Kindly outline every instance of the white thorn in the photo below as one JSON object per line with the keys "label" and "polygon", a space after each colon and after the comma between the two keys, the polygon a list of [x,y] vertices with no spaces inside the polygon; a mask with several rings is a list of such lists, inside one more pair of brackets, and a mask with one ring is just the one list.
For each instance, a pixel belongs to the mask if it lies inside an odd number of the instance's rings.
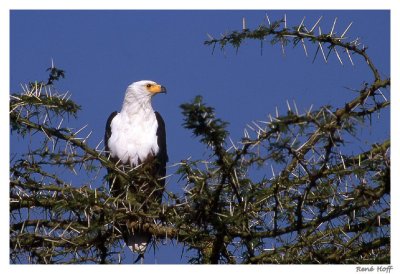
{"label": "white thorn", "polygon": [[271,165],[271,169],[273,177],[271,178],[275,178],[275,174],[272,164]]}
{"label": "white thorn", "polygon": [[350,61],[352,65],[353,67],[354,65],[354,64],[349,51],[346,47],[346,51]]}
{"label": "white thorn", "polygon": [[245,138],[250,138],[249,134],[246,128],[244,128],[244,134]]}
{"label": "white thorn", "polygon": [[256,122],[252,121],[252,122],[259,130],[260,131],[264,133],[266,132],[264,129],[259,126]]}
{"label": "white thorn", "polygon": [[63,121],[63,118],[61,118],[61,120],[57,128],[57,130],[60,129],[61,125]]}
{"label": "white thorn", "polygon": [[47,120],[48,117],[47,112],[42,123],[43,124],[45,124]]}
{"label": "white thorn", "polygon": [[323,56],[325,63],[328,63],[326,57],[321,43],[319,41],[318,43]]}
{"label": "white thorn", "polygon": [[324,59],[325,63],[328,63],[327,59],[322,46],[320,42],[319,44],[320,48]]}
{"label": "white thorn", "polygon": [[266,12],[265,16],[268,22],[269,26],[271,26],[271,23],[267,13]]}
{"label": "white thorn", "polygon": [[248,127],[253,131],[255,131],[255,129],[251,126],[249,124],[245,125]]}
{"label": "white thorn", "polygon": [[325,107],[324,108],[325,110],[334,117],[337,118],[337,117],[329,108]]}
{"label": "white thorn", "polygon": [[321,20],[322,18],[322,16],[321,16],[314,25],[309,32],[310,34],[312,32]]}
{"label": "white thorn", "polygon": [[74,133],[73,132],[73,136],[75,136],[89,125],[86,125],[84,126]]}
{"label": "white thorn", "polygon": [[84,138],[83,143],[85,143],[88,138],[89,138],[92,133],[92,131],[90,131],[90,133]]}
{"label": "white thorn", "polygon": [[334,52],[335,52],[338,59],[341,64],[342,66],[343,64],[343,63],[337,50],[336,51],[336,47],[334,47]]}
{"label": "white thorn", "polygon": [[310,114],[312,110],[313,106],[313,104],[312,104],[309,109],[307,113],[308,114]]}
{"label": "white thorn", "polygon": [[289,113],[290,111],[291,113],[291,108],[289,103],[287,99],[286,101]]}
{"label": "white thorn", "polygon": [[378,91],[384,99],[385,101],[386,103],[387,101],[387,99],[381,91],[379,88]]}
{"label": "white thorn", "polygon": [[65,91],[65,93],[61,99],[62,100],[64,100],[67,95],[69,92],[68,90],[66,93]]}
{"label": "white thorn", "polygon": [[335,17],[334,22],[332,26],[331,31],[329,36],[332,36],[334,29],[337,19],[337,17]]}
{"label": "white thorn", "polygon": [[45,88],[45,93],[47,98],[49,98],[48,88],[46,86]]}
{"label": "white thorn", "polygon": [[95,150],[98,150],[98,148],[103,141],[102,139],[97,145],[95,148]]}
{"label": "white thorn", "polygon": [[297,106],[294,100],[293,99],[294,108],[295,106],[296,115],[299,115]]}
{"label": "white thorn", "polygon": [[296,142],[299,135],[300,134],[297,134],[290,146],[292,148],[295,143]]}
{"label": "white thorn", "polygon": [[346,167],[343,156],[341,155],[340,155],[344,169],[346,169]]}
{"label": "white thorn", "polygon": [[284,14],[284,27],[286,30],[287,26],[287,21],[286,14]]}
{"label": "white thorn", "polygon": [[301,40],[305,53],[306,57],[308,57],[308,54],[305,43],[303,37]]}
{"label": "white thorn", "polygon": [[345,30],[340,37],[341,38],[345,37],[344,36],[347,32],[353,23],[352,21]]}
{"label": "white thorn", "polygon": [[237,150],[237,148],[234,143],[232,139],[229,137],[229,139],[231,143],[235,150],[236,152]]}
{"label": "white thorn", "polygon": [[303,25],[304,21],[306,17],[304,16],[297,30],[299,32],[301,28]]}

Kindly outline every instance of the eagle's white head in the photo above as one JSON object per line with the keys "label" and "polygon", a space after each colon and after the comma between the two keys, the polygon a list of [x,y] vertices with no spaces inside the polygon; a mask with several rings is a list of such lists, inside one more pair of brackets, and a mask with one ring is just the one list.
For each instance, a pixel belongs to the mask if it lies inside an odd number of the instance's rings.
{"label": "eagle's white head", "polygon": [[135,82],[128,86],[125,95],[123,106],[123,110],[131,109],[135,106],[140,106],[146,109],[151,109],[151,98],[155,95],[159,93],[166,93],[167,91],[165,87],[153,81],[147,80],[140,80],[142,81]]}
{"label": "eagle's white head", "polygon": [[142,81],[135,82],[128,86],[127,93],[143,94],[144,95],[152,96],[159,93],[166,93],[166,89],[164,86],[160,85],[153,81],[147,80],[140,80]]}

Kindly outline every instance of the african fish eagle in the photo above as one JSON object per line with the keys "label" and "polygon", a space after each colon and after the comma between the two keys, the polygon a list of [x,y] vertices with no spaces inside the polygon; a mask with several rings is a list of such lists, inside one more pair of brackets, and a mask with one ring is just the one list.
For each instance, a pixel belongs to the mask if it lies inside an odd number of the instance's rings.
{"label": "african fish eagle", "polygon": [[[154,111],[151,104],[151,100],[154,95],[161,93],[166,93],[166,88],[153,81],[143,80],[129,85],[126,91],[121,111],[119,112],[115,111],[109,117],[106,124],[105,139],[105,148],[107,153],[111,160],[121,166],[133,168],[142,168],[150,173],[152,180],[146,179],[137,179],[130,182],[124,181],[115,176],[109,180],[110,188],[111,193],[115,196],[132,197],[142,205],[141,209],[146,210],[146,204],[150,201],[161,203],[164,184],[165,184],[166,166],[168,159],[166,144],[166,136],[165,125],[163,119],[159,113]],[[151,234],[145,232],[138,229],[134,232],[128,224],[118,226],[127,245],[132,251],[138,253],[142,258],[147,246],[151,239]],[[140,217],[132,221],[140,223]],[[113,172],[109,169],[109,174]]]}

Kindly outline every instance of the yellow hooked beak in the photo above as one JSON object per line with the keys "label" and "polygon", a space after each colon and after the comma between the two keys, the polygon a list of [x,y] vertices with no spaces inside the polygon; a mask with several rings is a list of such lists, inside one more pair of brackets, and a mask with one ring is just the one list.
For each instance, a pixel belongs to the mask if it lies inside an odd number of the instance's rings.
{"label": "yellow hooked beak", "polygon": [[166,93],[167,91],[165,87],[161,85],[155,84],[149,84],[145,87],[147,87],[148,91],[154,94],[161,93]]}

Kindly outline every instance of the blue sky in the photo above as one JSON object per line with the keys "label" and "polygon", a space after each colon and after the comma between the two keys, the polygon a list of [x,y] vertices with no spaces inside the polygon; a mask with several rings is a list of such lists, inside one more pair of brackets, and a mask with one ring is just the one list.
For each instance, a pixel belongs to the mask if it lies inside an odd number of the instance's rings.
{"label": "blue sky", "polygon": [[[191,133],[182,127],[182,117],[179,105],[191,100],[197,95],[202,95],[207,104],[215,107],[217,116],[230,123],[229,128],[233,141],[239,141],[246,124],[258,120],[266,120],[269,113],[274,114],[276,106],[281,114],[286,112],[286,100],[292,103],[294,99],[300,111],[328,104],[338,108],[356,95],[348,89],[359,89],[364,81],[372,81],[371,73],[361,59],[354,58],[355,67],[351,65],[347,57],[342,53],[343,67],[333,55],[326,65],[320,53],[313,64],[315,46],[308,45],[309,57],[305,57],[303,48],[288,46],[283,56],[280,46],[264,43],[262,56],[259,42],[249,41],[242,45],[237,54],[232,48],[227,48],[225,52],[202,45],[208,38],[207,33],[215,37],[230,30],[241,30],[242,18],[246,17],[247,27],[252,29],[265,21],[265,10],[252,11],[10,11],[10,92],[21,92],[20,85],[29,81],[45,79],[52,58],[58,68],[66,70],[66,78],[57,84],[58,88],[70,92],[73,100],[83,107],[76,121],[71,121],[72,126],[78,128],[87,124],[92,133],[90,143],[94,145],[103,139],[105,122],[112,111],[120,109],[126,87],[134,81],[145,79],[153,80],[167,87],[169,93],[154,97],[153,107],[163,115],[167,128],[167,137],[170,165],[188,157],[200,158],[208,154]],[[360,37],[362,42],[368,46],[368,52],[383,76],[390,76],[390,11],[281,11],[266,11],[271,21],[282,19],[286,13],[288,26],[297,26],[305,15],[305,26],[310,27],[322,16],[321,26],[323,32],[329,32],[335,17],[339,17],[335,29],[341,34],[352,21],[353,23],[347,35],[354,38]],[[161,246],[154,259],[153,252],[149,251],[147,263],[183,263],[187,261],[185,255],[180,259],[181,249],[168,246]],[[390,134],[389,112],[382,112],[378,125],[372,133],[367,127],[362,136],[368,144],[385,140]],[[168,182],[171,190],[177,189],[175,176]],[[11,138],[11,153],[18,150]]]}

